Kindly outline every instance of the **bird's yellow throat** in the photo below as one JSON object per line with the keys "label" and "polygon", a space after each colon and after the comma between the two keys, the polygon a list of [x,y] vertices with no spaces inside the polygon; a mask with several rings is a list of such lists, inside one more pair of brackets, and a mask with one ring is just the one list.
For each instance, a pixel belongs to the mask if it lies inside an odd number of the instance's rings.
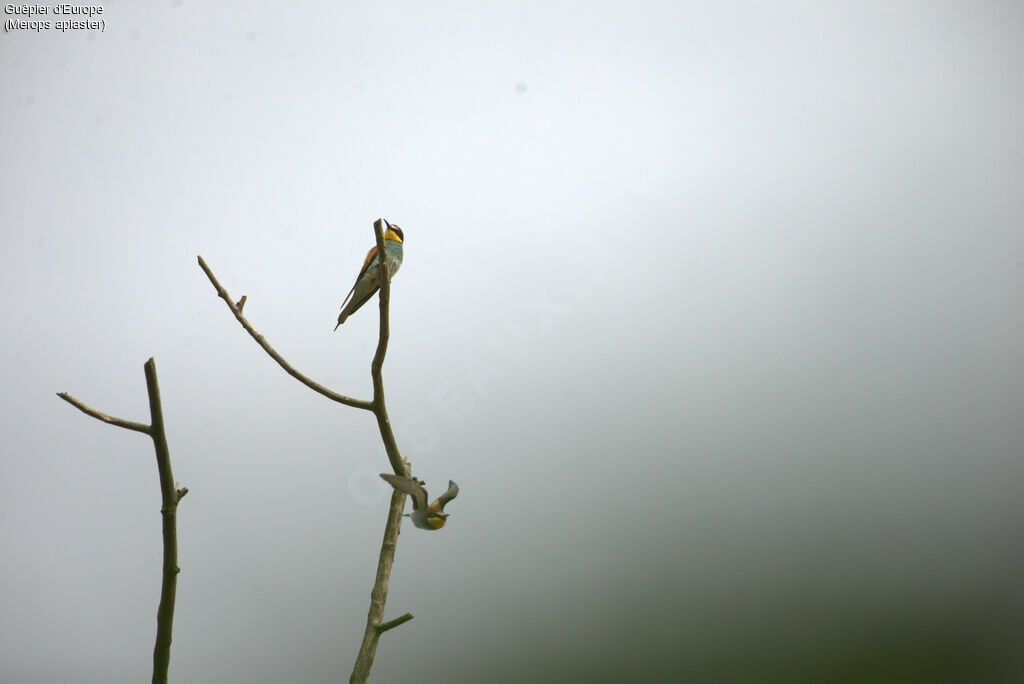
{"label": "bird's yellow throat", "polygon": [[402,244],[402,239],[392,230],[389,229],[385,231],[384,238],[386,240],[395,240]]}

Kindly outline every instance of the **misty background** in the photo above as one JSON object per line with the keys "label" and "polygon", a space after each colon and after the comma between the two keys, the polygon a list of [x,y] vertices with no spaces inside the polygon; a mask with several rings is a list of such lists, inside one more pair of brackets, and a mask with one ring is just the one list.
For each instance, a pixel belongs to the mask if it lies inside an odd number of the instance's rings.
{"label": "misty background", "polygon": [[106,31],[6,32],[0,38],[0,275],[4,307],[0,396],[0,679],[9,682],[111,682],[149,679],[161,560],[159,488],[151,440],[86,417],[54,395],[63,390],[114,416],[149,422],[142,363],[156,357],[175,478],[191,491],[178,508],[179,578],[170,674],[175,682],[331,682],[348,678],[364,627],[390,492],[376,475],[389,467],[371,414],[331,403],[290,378],[242,331],[196,264],[200,253],[266,339],[299,369],[340,393],[369,398],[377,300],[331,332],[381,215],[405,230],[405,263],[393,282],[385,387],[398,444],[434,497],[453,479],[462,487],[446,529],[430,534],[404,524],[385,615],[416,618],[383,636],[372,675],[377,682],[706,681],[1010,681],[1024,671],[1024,420],[1024,7],[1020,3],[454,2],[123,3],[103,2]]}

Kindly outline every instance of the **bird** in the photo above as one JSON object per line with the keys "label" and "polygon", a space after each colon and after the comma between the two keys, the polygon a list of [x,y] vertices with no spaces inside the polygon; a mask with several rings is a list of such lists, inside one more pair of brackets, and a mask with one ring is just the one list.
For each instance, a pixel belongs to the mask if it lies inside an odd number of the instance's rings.
{"label": "bird", "polygon": [[[377,246],[373,245],[368,252],[356,281],[343,302],[335,330],[344,323],[347,318],[363,306],[378,290],[380,285],[379,270],[379,261],[377,257]],[[391,278],[397,273],[402,263],[404,235],[400,227],[389,223],[385,220],[386,229],[384,235],[384,246]]]}
{"label": "bird", "polygon": [[427,504],[428,496],[422,480],[389,474],[379,475],[397,490],[406,493],[412,498],[413,506],[413,512],[404,516],[410,517],[414,525],[419,528],[429,530],[441,529],[450,515],[443,512],[444,506],[459,494],[459,487],[455,482],[450,480],[448,490],[428,506]]}

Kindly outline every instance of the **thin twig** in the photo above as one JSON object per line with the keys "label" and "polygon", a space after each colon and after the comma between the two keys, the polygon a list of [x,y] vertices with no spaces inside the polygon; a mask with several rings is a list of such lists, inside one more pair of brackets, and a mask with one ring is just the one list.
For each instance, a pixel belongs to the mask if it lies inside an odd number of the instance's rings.
{"label": "thin twig", "polygon": [[385,632],[413,619],[414,616],[411,613],[407,613],[393,620],[381,624],[376,627],[377,631],[381,633]]}
{"label": "thin twig", "polygon": [[337,393],[316,382],[297,370],[279,354],[253,326],[243,314],[240,304],[244,306],[244,297],[236,304],[214,275],[201,256],[198,256],[198,263],[207,276],[219,295],[225,302],[237,320],[256,342],[290,375],[314,391],[336,402],[349,406],[366,410],[373,410],[375,404],[371,401],[360,400]]}
{"label": "thin twig", "polygon": [[150,434],[150,426],[143,424],[114,417],[101,412],[90,407],[80,400],[66,392],[61,392],[56,395],[74,406],[83,412],[103,422],[134,431]]}

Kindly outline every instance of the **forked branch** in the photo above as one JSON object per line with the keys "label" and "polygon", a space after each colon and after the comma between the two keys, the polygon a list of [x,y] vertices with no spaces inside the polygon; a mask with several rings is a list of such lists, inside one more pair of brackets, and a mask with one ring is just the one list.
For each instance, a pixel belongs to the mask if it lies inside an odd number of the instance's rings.
{"label": "forked branch", "polygon": [[157,684],[167,683],[176,595],[176,580],[180,569],[177,564],[176,511],[178,503],[188,492],[187,488],[177,488],[172,471],[162,412],[158,381],[154,358],[149,358],[144,367],[150,406],[151,424],[147,425],[114,417],[96,410],[66,392],[57,395],[88,415],[112,425],[147,434],[152,438],[156,454],[162,499],[163,561],[161,595],[157,616],[158,624],[153,657],[153,668],[152,683]]}
{"label": "forked branch", "polygon": [[[197,258],[200,266],[237,320],[250,335],[287,373],[318,393],[341,404],[370,411],[375,415],[390,464],[396,475],[410,476],[409,465],[400,454],[386,409],[382,371],[389,339],[390,271],[384,243],[384,221],[379,219],[373,223],[378,255],[380,322],[378,343],[371,365],[371,377],[373,385],[373,399],[369,401],[351,398],[332,391],[299,372],[280,355],[251,324],[243,314],[244,296],[236,303],[218,281],[201,256]],[[365,682],[369,675],[381,634],[412,619],[409,613],[385,623],[383,619],[390,579],[402,518],[406,495],[396,489],[392,494],[363,640],[350,678],[350,682]]]}

